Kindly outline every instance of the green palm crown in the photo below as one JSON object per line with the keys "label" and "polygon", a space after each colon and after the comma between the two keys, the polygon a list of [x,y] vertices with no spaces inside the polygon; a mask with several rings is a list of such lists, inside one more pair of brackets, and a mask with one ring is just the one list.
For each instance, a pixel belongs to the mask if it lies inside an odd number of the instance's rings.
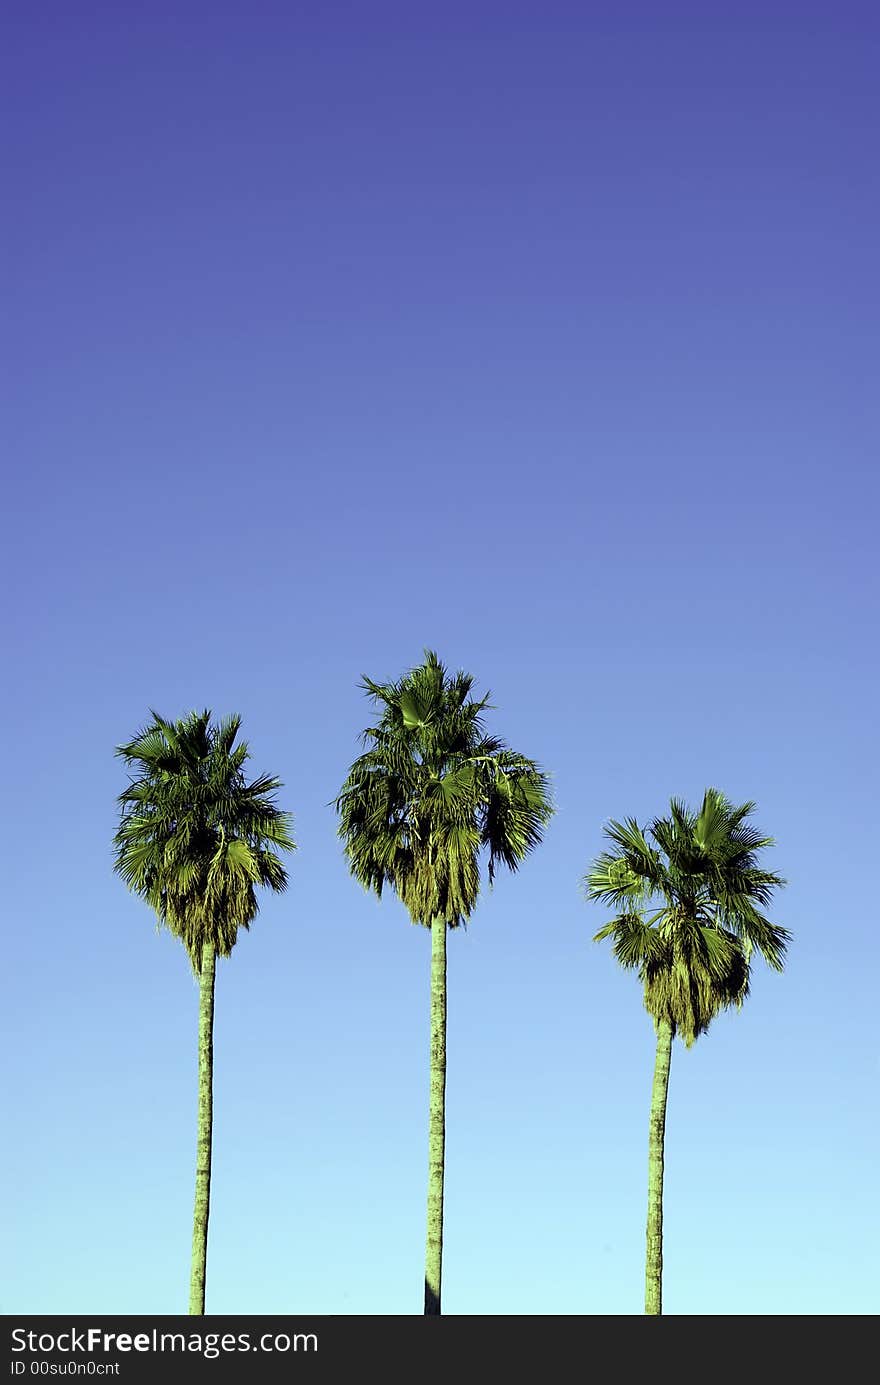
{"label": "green palm crown", "polygon": [[236,714],[212,726],[210,710],[171,722],[152,712],[152,721],[129,742],[116,750],[133,772],[128,786],[119,796],[121,819],[115,838],[115,868],[124,881],[154,909],[160,922],[184,943],[196,974],[200,971],[203,946],[212,944],[219,955],[229,956],[240,928],[247,929],[259,910],[254,887],[262,885],[281,892],[288,880],[277,851],[294,849],[291,815],[279,811],[272,796],[282,781],[266,775],[247,783],[242,769],[250,753],[246,742],[235,744],[241,721]]}
{"label": "green palm crown", "polygon": [[485,733],[481,715],[490,702],[469,698],[474,679],[462,671],[450,677],[434,652],[425,650],[425,662],[394,683],[378,684],[364,676],[361,685],[381,710],[377,723],[362,734],[368,749],[355,761],[335,803],[351,872],[368,889],[380,896],[385,885],[394,888],[414,922],[427,926],[437,917],[454,928],[470,917],[479,889],[479,853],[486,849],[490,884],[499,861],[513,871],[540,839],[551,814],[547,777],[536,763],[512,751],[500,739]]}
{"label": "green palm crown", "polygon": [[732,805],[719,790],[709,788],[697,813],[673,798],[669,814],[642,828],[633,818],[610,822],[604,833],[614,848],[599,855],[585,880],[587,897],[615,908],[616,916],[597,933],[594,940],[613,939],[613,954],[623,967],[636,970],[643,984],[645,1006],[656,1021],[666,1019],[689,1047],[722,1008],[741,1004],[748,994],[752,953],[756,948],[772,968],[781,972],[790,934],[764,915],[775,888],[785,885],[783,878],[758,866],[758,851],[774,842],[747,822],[756,804]]}

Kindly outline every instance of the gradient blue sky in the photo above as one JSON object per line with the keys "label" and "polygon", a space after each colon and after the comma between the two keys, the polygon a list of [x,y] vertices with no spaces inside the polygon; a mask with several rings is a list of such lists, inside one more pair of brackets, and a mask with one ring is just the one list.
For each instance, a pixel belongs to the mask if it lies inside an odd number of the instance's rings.
{"label": "gradient blue sky", "polygon": [[642,1309],[647,1123],[654,1036],[637,987],[590,938],[607,916],[584,902],[580,885],[609,817],[660,813],[674,794],[696,802],[707,784],[758,802],[757,822],[778,840],[766,863],[790,879],[775,915],[796,935],[785,977],[757,969],[749,1005],[673,1060],[667,1136],[665,1307],[670,1314],[867,1313],[877,1311],[876,718],[878,343],[878,12],[872,4],[604,3],[63,5],[55,2],[10,11],[4,48],[3,446],[5,465],[5,1039],[8,1133],[3,1154],[6,1313],[180,1312],[186,1305],[194,1163],[196,991],[184,953],[110,871],[122,768],[112,750],[157,709],[241,711],[256,770],[280,774],[299,843],[286,896],[270,900],[217,978],[215,1162],[207,1293],[209,1312],[420,1313],[422,1290],[427,1099],[428,941],[392,895],[377,904],[348,875],[330,806],[370,717],[359,676],[398,677],[430,646],[495,695],[490,727],[551,771],[558,811],[541,850],[482,897],[470,928],[451,939],[445,1312],[638,1314]]}

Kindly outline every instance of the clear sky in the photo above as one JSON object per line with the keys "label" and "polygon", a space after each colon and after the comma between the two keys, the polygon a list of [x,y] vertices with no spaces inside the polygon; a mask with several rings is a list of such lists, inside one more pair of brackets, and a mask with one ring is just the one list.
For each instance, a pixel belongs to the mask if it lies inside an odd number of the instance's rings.
{"label": "clear sky", "polygon": [[675,1045],[668,1109],[664,1309],[673,1314],[867,1314],[880,1307],[876,1016],[877,658],[878,186],[880,21],[869,3],[383,3],[46,3],[9,12],[3,61],[4,773],[5,1262],[0,1312],[173,1313],[186,1309],[194,1171],[197,992],[183,951],[111,871],[122,768],[112,751],[157,710],[240,712],[255,771],[279,774],[299,843],[286,896],[270,899],[217,977],[214,1179],[208,1269],[208,1312],[421,1313],[427,1140],[429,941],[392,894],[378,904],[349,877],[331,806],[371,715],[359,678],[396,679],[431,648],[494,694],[489,727],[551,771],[558,810],[541,849],[482,896],[468,930],[451,937],[444,1312],[633,1314],[642,1311],[648,1110],[654,1042],[638,986],[591,937],[608,915],[584,901],[581,884],[610,817],[662,813],[672,794],[696,804],[707,784],[758,803],[757,823],[777,840],[765,863],[789,879],[774,916],[795,935],[784,977],[756,965],[752,998],[689,1051]]}

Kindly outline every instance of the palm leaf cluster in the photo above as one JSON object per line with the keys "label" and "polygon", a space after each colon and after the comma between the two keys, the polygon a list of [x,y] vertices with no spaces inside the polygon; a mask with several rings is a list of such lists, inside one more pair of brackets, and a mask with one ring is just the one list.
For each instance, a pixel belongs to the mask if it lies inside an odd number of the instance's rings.
{"label": "palm leaf cluster", "polygon": [[472,913],[479,891],[479,854],[487,850],[490,884],[500,861],[513,871],[539,840],[551,813],[547,777],[535,762],[511,751],[501,739],[486,733],[482,718],[489,698],[469,699],[474,679],[463,671],[450,677],[434,651],[426,651],[425,662],[394,683],[379,684],[365,677],[361,685],[381,710],[377,722],[362,733],[366,751],[356,759],[335,802],[351,873],[380,897],[384,886],[393,887],[415,923],[429,926],[436,917],[455,928]]}
{"label": "palm leaf cluster", "polygon": [[276,850],[293,848],[290,814],[279,812],[271,796],[281,781],[265,775],[248,783],[242,770],[250,752],[245,742],[236,745],[241,718],[233,715],[212,726],[209,710],[172,722],[152,712],[153,721],[116,751],[134,773],[119,799],[121,818],[115,837],[115,868],[126,883],[154,909],[159,920],[184,944],[195,972],[200,973],[203,947],[211,943],[219,956],[229,956],[240,928],[247,929],[259,911],[255,887],[262,885],[281,892],[288,878]]}
{"label": "palm leaf cluster", "polygon": [[735,807],[717,790],[708,788],[697,813],[673,798],[668,816],[655,818],[648,828],[631,819],[610,822],[605,833],[613,848],[600,854],[586,878],[588,898],[614,907],[616,915],[596,936],[596,940],[611,938],[615,957],[624,968],[636,970],[644,988],[645,1006],[656,1021],[666,1019],[689,1047],[721,1009],[741,1004],[749,992],[751,955],[756,948],[774,970],[782,971],[789,933],[764,916],[774,889],[786,883],[780,876],[759,867],[756,853],[773,842],[747,821],[756,806],[752,801]]}

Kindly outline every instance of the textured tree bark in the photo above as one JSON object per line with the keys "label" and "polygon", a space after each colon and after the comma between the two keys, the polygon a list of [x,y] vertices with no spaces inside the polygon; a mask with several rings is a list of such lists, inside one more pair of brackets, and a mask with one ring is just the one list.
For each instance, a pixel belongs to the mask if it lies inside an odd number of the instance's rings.
{"label": "textured tree bark", "polygon": [[212,1087],[213,1073],[213,1025],[216,958],[213,945],[203,947],[199,1004],[197,1153],[189,1315],[204,1315],[207,1247],[210,1195],[213,1101]]}
{"label": "textured tree bark", "polygon": [[667,1019],[657,1023],[657,1046],[652,1090],[649,1132],[649,1154],[645,1313],[651,1315],[662,1315],[662,1234],[665,1123],[673,1035],[673,1026]]}
{"label": "textured tree bark", "polygon": [[443,918],[432,920],[430,1054],[429,1144],[426,1259],[424,1314],[441,1315],[441,1293],[445,1144],[446,1025],[447,1015],[446,992],[446,924]]}

